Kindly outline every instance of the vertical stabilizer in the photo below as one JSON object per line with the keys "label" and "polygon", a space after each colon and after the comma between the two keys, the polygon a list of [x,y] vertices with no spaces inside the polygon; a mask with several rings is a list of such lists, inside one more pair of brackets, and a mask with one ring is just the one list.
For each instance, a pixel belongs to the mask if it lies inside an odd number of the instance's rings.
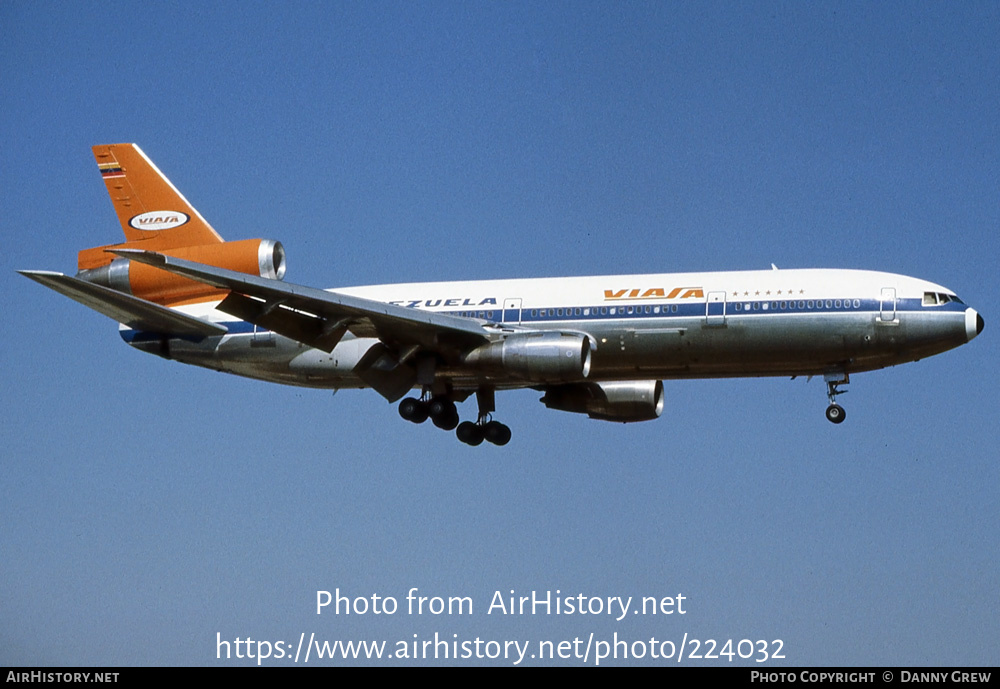
{"label": "vertical stabilizer", "polygon": [[141,247],[156,250],[221,243],[223,239],[135,144],[94,145],[93,152],[128,243],[141,242]]}

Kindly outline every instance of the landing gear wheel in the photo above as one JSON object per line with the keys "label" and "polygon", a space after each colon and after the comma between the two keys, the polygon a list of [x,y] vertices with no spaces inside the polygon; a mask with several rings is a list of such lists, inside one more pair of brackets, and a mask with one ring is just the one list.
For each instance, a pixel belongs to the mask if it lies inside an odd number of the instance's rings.
{"label": "landing gear wheel", "polygon": [[488,441],[498,446],[506,445],[511,440],[511,431],[507,426],[497,421],[489,421],[483,428],[484,437]]}
{"label": "landing gear wheel", "polygon": [[[461,442],[473,446],[479,446],[484,439],[498,446],[506,445],[511,440],[511,431],[507,426],[497,421],[492,420],[491,414],[495,409],[494,392],[493,388],[484,387],[477,390],[478,416],[476,423],[468,421],[457,424],[456,436]],[[443,418],[448,417],[450,412],[454,414],[454,424],[458,417],[453,402],[446,397],[439,397],[430,400],[431,415],[438,424],[436,414],[440,413]],[[440,408],[435,407],[439,404]]]}
{"label": "landing gear wheel", "polygon": [[829,405],[826,411],[826,416],[829,421],[835,424],[839,424],[843,422],[846,417],[846,413],[844,409],[836,403],[836,397],[849,391],[840,389],[840,386],[849,384],[849,376],[845,370],[844,372],[825,373],[824,378],[827,384]]}
{"label": "landing gear wheel", "polygon": [[455,429],[459,422],[459,416],[454,403],[449,399],[442,397],[434,397],[427,405],[429,414],[435,426],[444,430],[449,431]]}
{"label": "landing gear wheel", "polygon": [[443,430],[448,431],[455,429],[459,422],[459,417],[457,411],[447,416],[432,417],[432,421],[435,426]]}
{"label": "landing gear wheel", "polygon": [[464,443],[473,446],[478,446],[484,441],[484,434],[483,427],[470,421],[466,421],[458,425],[456,433],[459,440]]}
{"label": "landing gear wheel", "polygon": [[843,422],[846,417],[846,412],[842,407],[836,404],[831,404],[826,411],[826,416],[829,421],[835,424],[839,424]]}
{"label": "landing gear wheel", "polygon": [[428,418],[429,412],[428,405],[420,400],[413,398],[405,398],[400,404],[398,409],[400,416],[404,419],[418,424],[423,422]]}

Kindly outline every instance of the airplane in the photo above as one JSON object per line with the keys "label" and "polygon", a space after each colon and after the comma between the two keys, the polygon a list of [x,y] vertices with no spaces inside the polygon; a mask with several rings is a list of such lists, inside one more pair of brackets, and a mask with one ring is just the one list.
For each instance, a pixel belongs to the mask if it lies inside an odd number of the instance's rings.
{"label": "airplane", "polygon": [[[131,347],[172,360],[275,383],[326,389],[371,388],[397,407],[401,418],[417,424],[428,420],[469,445],[509,443],[512,430],[493,418],[496,391],[525,388],[539,390],[544,406],[617,423],[658,419],[664,409],[664,379],[822,375],[827,385],[826,418],[839,425],[847,414],[836,400],[852,374],[923,359],[969,342],[984,329],[984,318],[945,287],[913,277],[865,270],[775,268],[771,270],[390,284],[324,290],[285,282],[286,252],[275,240],[225,241],[134,143],[93,146],[93,152],[127,241],[79,251],[77,275],[23,269],[20,273],[120,323],[120,335]],[[460,421],[457,405],[475,394],[478,408],[475,420]]]}

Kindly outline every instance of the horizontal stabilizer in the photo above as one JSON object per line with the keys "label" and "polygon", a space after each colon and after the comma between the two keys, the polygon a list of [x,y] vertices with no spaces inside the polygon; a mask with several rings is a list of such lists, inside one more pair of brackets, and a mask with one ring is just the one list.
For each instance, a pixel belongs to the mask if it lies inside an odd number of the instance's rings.
{"label": "horizontal stabilizer", "polygon": [[174,336],[201,339],[205,337],[224,335],[229,331],[224,327],[106,287],[56,272],[22,270],[21,274],[118,322],[138,330]]}

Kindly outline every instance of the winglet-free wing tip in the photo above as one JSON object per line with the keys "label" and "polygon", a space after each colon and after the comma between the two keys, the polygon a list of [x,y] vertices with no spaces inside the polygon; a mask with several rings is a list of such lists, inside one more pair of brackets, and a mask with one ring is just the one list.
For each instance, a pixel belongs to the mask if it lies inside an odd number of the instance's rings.
{"label": "winglet-free wing tip", "polygon": [[60,278],[65,277],[63,273],[53,271],[35,270],[17,270],[18,273],[34,281],[44,284],[54,278]]}

